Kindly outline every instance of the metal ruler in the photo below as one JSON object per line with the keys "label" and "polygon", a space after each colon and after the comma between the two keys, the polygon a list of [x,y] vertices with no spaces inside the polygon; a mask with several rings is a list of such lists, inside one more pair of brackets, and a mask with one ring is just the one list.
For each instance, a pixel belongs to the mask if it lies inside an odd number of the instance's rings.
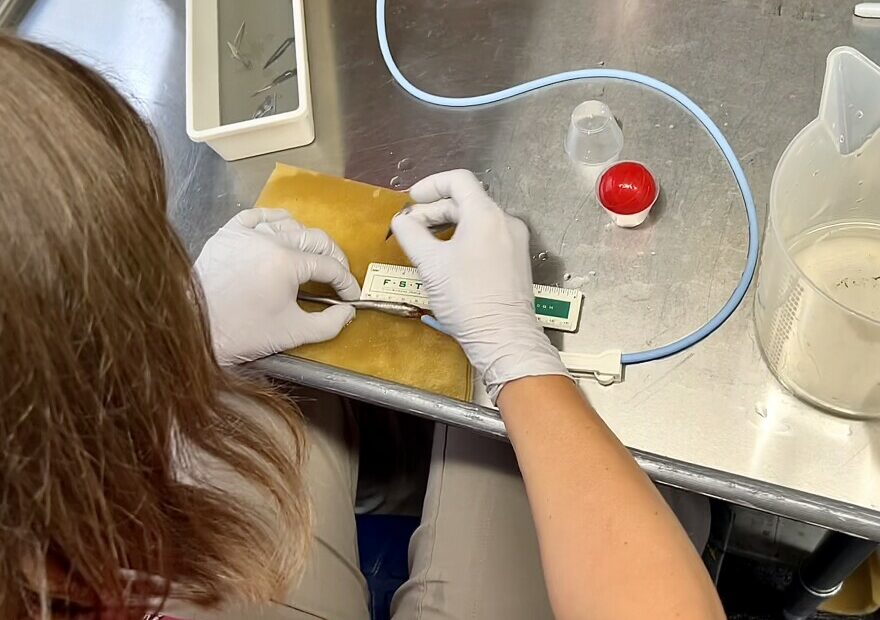
{"label": "metal ruler", "polygon": [[[404,302],[429,310],[428,300],[416,268],[378,263],[371,263],[368,267],[362,290],[361,298],[367,300]],[[569,332],[574,332],[578,328],[583,298],[583,292],[573,289],[566,289],[545,285],[534,285],[535,303],[535,310],[538,323],[546,328]]]}

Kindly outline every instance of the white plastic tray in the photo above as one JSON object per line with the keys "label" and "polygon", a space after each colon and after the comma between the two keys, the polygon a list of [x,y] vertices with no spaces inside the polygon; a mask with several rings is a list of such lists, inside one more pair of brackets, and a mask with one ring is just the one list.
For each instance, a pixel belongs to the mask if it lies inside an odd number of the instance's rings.
{"label": "white plastic tray", "polygon": [[[266,117],[227,124],[221,123],[220,82],[220,37],[218,21],[218,0],[186,0],[186,113],[187,133],[192,141],[205,142],[226,160],[234,160],[310,144],[315,138],[312,110],[303,7],[302,0],[292,0],[297,77],[298,107],[292,111],[279,113]],[[257,58],[253,64],[263,64]],[[255,100],[254,107],[260,102]]]}

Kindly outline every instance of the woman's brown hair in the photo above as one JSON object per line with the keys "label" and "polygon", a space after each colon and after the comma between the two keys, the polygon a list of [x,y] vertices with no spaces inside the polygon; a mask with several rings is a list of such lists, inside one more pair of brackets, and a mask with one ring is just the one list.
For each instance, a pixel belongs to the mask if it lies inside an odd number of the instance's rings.
{"label": "woman's brown hair", "polygon": [[[135,617],[144,612],[143,597],[174,594],[208,606],[229,597],[265,601],[300,571],[310,516],[302,479],[303,425],[295,406],[264,387],[219,368],[212,354],[207,320],[189,260],[166,218],[166,190],[161,155],[149,128],[122,96],[95,72],[49,48],[0,34],[0,322],[0,618]],[[267,501],[262,510],[200,471],[205,463],[238,476]]]}

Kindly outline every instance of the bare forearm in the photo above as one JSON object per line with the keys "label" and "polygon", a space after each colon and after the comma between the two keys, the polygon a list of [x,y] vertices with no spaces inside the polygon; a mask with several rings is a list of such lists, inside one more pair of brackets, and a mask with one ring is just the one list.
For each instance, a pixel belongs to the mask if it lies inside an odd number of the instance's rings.
{"label": "bare forearm", "polygon": [[651,617],[709,620],[725,616],[700,559],[674,515],[642,471],[569,379],[556,376],[528,377],[506,384],[497,400],[523,474],[538,534],[548,590],[557,618],[642,618],[649,610]]}
{"label": "bare forearm", "polygon": [[[537,529],[548,588],[557,618],[671,618],[709,620],[721,617],[720,607],[695,551],[657,492],[572,384],[557,352],[535,320],[528,230],[524,223],[507,214],[495,204],[472,173],[460,170],[440,173],[414,184],[409,194],[416,206],[402,211],[392,220],[392,230],[424,281],[434,318],[459,342],[492,397],[497,398],[520,463]],[[450,241],[439,241],[428,228],[442,222],[456,222],[456,231]]]}

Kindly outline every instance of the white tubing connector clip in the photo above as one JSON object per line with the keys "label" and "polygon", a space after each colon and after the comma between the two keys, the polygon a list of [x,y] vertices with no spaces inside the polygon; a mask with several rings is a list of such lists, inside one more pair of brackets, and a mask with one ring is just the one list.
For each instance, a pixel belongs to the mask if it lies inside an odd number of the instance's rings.
{"label": "white tubing connector clip", "polygon": [[605,386],[622,382],[624,373],[621,358],[621,351],[607,351],[602,353],[594,354],[567,352],[560,352],[560,356],[565,366],[574,378],[593,378],[601,385]]}
{"label": "white tubing connector clip", "polygon": [[863,18],[875,19],[880,18],[880,3],[876,2],[865,2],[854,5],[854,15]]}

